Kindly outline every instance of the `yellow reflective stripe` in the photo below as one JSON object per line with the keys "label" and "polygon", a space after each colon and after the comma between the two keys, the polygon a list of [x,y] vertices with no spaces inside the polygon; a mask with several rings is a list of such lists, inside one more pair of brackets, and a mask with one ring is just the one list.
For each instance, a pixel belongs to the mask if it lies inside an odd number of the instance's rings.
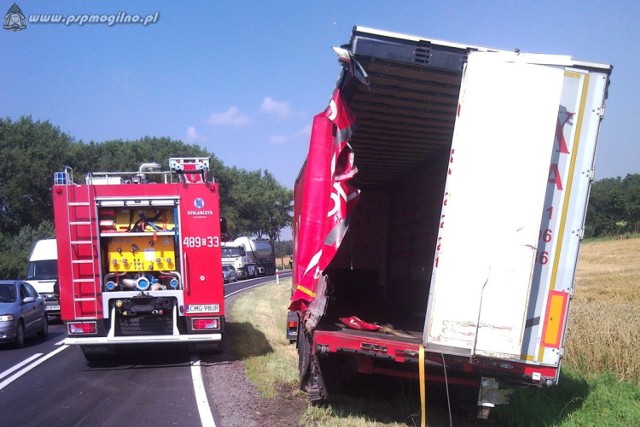
{"label": "yellow reflective stripe", "polygon": [[316,297],[316,293],[306,288],[301,285],[297,285],[295,289],[301,292],[302,292],[307,295],[314,298]]}
{"label": "yellow reflective stripe", "polygon": [[421,410],[421,427],[426,427],[426,399],[425,376],[425,365],[424,346],[420,344],[419,351],[419,376],[420,388]]}
{"label": "yellow reflective stripe", "polygon": [[[568,177],[566,184],[560,224],[559,229],[558,236],[563,237],[566,224],[570,199],[578,152],[581,135],[582,125],[584,118],[590,78],[590,74],[585,74],[580,95],[579,110],[577,117],[576,130],[573,143],[571,147],[571,160],[570,158]],[[563,239],[561,238],[557,243],[550,283],[550,290],[556,289],[556,283],[563,243]],[[581,75],[568,72],[564,74],[569,77],[578,77]]]}

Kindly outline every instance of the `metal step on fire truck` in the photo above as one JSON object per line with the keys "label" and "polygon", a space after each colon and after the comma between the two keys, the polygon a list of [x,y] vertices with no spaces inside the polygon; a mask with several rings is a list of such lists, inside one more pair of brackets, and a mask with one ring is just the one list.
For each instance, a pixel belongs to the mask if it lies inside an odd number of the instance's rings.
{"label": "metal step on fire truck", "polygon": [[57,246],[62,320],[66,323],[68,337],[64,343],[80,346],[87,361],[107,359],[121,346],[148,343],[186,343],[192,351],[218,351],[222,349],[225,318],[223,282],[221,267],[219,189],[210,172],[208,158],[170,158],[168,171],[161,171],[161,165],[154,163],[143,164],[136,172],[89,172],[83,184],[73,183],[73,169],[68,167],[54,175],[53,198]]}

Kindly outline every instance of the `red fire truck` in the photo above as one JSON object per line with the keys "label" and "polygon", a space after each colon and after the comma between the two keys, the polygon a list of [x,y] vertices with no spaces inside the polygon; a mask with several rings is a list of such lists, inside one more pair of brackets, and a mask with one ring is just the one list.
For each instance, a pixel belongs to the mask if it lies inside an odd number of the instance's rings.
{"label": "red fire truck", "polygon": [[66,324],[68,336],[66,344],[79,345],[88,361],[107,358],[121,345],[149,343],[186,343],[192,351],[220,350],[223,345],[224,319],[224,303],[220,241],[221,227],[218,186],[210,175],[208,158],[171,158],[168,171],[162,171],[158,163],[145,163],[135,172],[90,172],[82,184],[73,183],[73,169],[68,167],[54,176],[53,198],[58,256],[61,315]]}

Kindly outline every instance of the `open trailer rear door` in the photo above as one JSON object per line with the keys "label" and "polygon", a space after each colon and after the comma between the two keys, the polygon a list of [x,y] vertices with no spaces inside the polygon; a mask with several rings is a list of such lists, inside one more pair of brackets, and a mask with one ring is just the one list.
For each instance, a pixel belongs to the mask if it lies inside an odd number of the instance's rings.
{"label": "open trailer rear door", "polygon": [[535,268],[545,262],[538,250],[542,223],[553,161],[556,129],[565,73],[564,67],[540,65],[540,57],[494,52],[472,52],[465,69],[460,95],[429,297],[423,341],[428,350],[465,355],[479,355],[520,360],[523,349],[522,345]]}

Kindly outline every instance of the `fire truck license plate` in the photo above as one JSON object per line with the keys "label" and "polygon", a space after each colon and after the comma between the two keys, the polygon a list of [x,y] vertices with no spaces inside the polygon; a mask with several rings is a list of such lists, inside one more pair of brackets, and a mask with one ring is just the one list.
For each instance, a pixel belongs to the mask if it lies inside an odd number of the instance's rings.
{"label": "fire truck license plate", "polygon": [[220,308],[218,304],[207,304],[203,305],[188,305],[187,308],[187,313],[210,313],[208,312],[216,313],[220,311]]}

